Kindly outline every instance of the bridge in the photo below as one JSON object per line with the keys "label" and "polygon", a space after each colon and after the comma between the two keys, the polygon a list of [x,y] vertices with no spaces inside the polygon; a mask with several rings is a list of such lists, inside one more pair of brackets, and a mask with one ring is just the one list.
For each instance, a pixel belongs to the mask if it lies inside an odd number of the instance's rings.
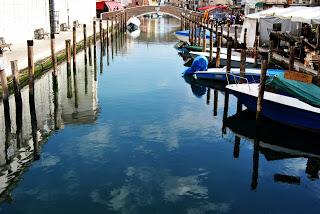
{"label": "bridge", "polygon": [[[197,13],[194,11],[178,7],[167,5],[163,5],[161,6],[139,6],[127,8],[123,11],[127,13],[128,17],[129,18],[133,16],[139,17],[148,14],[149,14],[160,12],[169,15],[178,19],[181,19],[181,13],[189,14],[190,13]],[[113,11],[111,12],[106,12],[101,14],[101,18],[105,20],[111,18],[121,11]]]}

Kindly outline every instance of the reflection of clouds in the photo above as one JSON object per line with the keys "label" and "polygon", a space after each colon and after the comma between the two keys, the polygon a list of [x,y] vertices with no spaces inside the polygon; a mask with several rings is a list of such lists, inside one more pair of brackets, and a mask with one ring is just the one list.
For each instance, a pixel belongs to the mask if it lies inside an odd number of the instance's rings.
{"label": "reflection of clouds", "polygon": [[208,211],[223,212],[229,211],[230,207],[230,203],[213,203],[208,200],[208,188],[202,185],[202,182],[209,173],[200,168],[194,175],[184,176],[172,176],[168,170],[160,171],[156,169],[148,167],[142,167],[138,168],[130,166],[123,172],[126,174],[127,178],[122,186],[113,189],[107,193],[101,188],[98,190],[94,190],[90,195],[92,201],[109,207],[112,210],[124,213],[139,213],[140,209],[150,205],[163,203],[162,198],[165,203],[174,203],[183,202],[184,199],[192,199],[192,203],[187,204],[184,211],[187,213],[203,213]]}
{"label": "reflection of clouds", "polygon": [[115,148],[115,145],[112,144],[110,140],[110,128],[108,125],[104,125],[97,128],[93,131],[88,134],[81,137],[79,145],[79,153],[84,159],[90,158],[90,162],[94,159],[101,158],[105,153],[107,148]]}
{"label": "reflection of clouds", "polygon": [[164,196],[166,201],[174,202],[178,200],[183,196],[191,196],[194,198],[207,198],[208,196],[208,189],[205,187],[200,185],[200,178],[201,178],[207,174],[208,173],[201,173],[197,175],[183,177],[173,176],[167,176],[169,177],[165,180],[164,189]]}
{"label": "reflection of clouds", "polygon": [[35,168],[41,168],[45,170],[49,169],[54,166],[55,166],[61,161],[60,157],[52,155],[51,155],[48,153],[44,153],[43,152],[42,157],[38,163],[39,164],[34,165]]}
{"label": "reflection of clouds", "polygon": [[296,175],[303,174],[304,170],[305,172],[306,164],[306,159],[302,158],[291,158],[293,159],[289,159],[285,160],[283,169],[282,169],[284,173],[288,174],[292,174]]}
{"label": "reflection of clouds", "polygon": [[[214,127],[211,117],[208,117],[207,111],[198,111],[192,110],[185,108],[183,108],[178,116],[171,119],[167,124],[163,124],[153,123],[142,126],[141,131],[141,136],[144,141],[151,142],[162,143],[166,144],[168,150],[171,151],[175,149],[179,148],[179,138],[180,132],[184,132],[189,134],[192,133],[197,136],[205,136],[213,133],[209,131]],[[138,149],[143,151],[144,145],[140,145]],[[146,147],[146,153],[150,153]]]}
{"label": "reflection of clouds", "polygon": [[66,185],[67,185],[65,189],[64,187],[64,193],[68,195],[68,197],[71,197],[76,198],[78,194],[78,192],[80,185],[79,179],[74,170],[69,170],[63,175],[63,179],[64,179]]}

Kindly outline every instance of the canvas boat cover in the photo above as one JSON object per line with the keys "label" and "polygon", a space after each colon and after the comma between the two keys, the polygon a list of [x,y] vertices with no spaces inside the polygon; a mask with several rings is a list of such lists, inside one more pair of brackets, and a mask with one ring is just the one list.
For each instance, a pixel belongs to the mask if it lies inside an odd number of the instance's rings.
{"label": "canvas boat cover", "polygon": [[286,79],[283,74],[279,74],[273,77],[269,77],[266,84],[276,89],[300,100],[313,106],[320,108],[320,87],[314,84],[310,84],[298,81]]}

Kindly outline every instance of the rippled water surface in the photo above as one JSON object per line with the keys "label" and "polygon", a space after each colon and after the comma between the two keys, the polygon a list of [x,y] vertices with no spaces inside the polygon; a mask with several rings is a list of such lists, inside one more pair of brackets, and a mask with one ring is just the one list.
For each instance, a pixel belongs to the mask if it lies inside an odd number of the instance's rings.
{"label": "rippled water surface", "polygon": [[1,122],[0,159],[1,164],[0,185],[1,196],[0,213],[12,214],[35,213],[214,213],[320,213],[320,191],[319,174],[320,164],[319,139],[299,131],[287,128],[265,121],[264,133],[260,143],[254,142],[254,116],[246,111],[236,115],[236,99],[230,95],[229,116],[223,125],[224,95],[222,88],[210,83],[200,83],[190,79],[183,79],[180,74],[184,69],[183,62],[173,47],[176,42],[173,32],[179,28],[180,22],[174,18],[164,17],[159,19],[143,19],[139,37],[118,38],[113,45],[104,51],[98,43],[96,66],[84,66],[84,53],[79,53],[77,61],[77,71],[68,79],[65,64],[60,66],[59,79],[59,92],[54,95],[52,87],[52,77],[49,72],[36,82],[36,106],[39,138],[43,139],[39,160],[33,160],[34,146],[31,139],[31,128],[28,103],[28,88],[23,88],[23,143],[19,147],[15,142],[15,124],[14,97],[10,97],[12,127],[10,133],[5,132],[2,103],[0,107]]}

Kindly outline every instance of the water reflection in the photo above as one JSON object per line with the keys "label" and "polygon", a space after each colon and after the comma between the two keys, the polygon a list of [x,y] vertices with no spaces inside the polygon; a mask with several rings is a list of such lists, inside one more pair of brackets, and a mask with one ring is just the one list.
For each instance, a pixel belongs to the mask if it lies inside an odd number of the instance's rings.
{"label": "water reflection", "polygon": [[[69,64],[61,64],[57,79],[49,72],[44,75],[39,79],[35,81],[34,88],[34,96],[30,95],[28,87],[21,89],[21,102],[19,97],[9,96],[10,114],[4,114],[3,103],[0,104],[0,136],[6,136],[0,138],[0,153],[1,176],[0,193],[1,195],[7,191],[15,180],[24,170],[24,169],[31,160],[36,160],[40,158],[40,142],[45,142],[47,137],[55,130],[63,128],[63,124],[70,123],[77,124],[90,123],[95,122],[98,108],[97,91],[97,83],[94,81],[92,72],[88,75],[87,67],[85,65],[85,72],[83,69],[84,57],[77,61],[78,70],[73,69],[73,77],[71,74],[71,69]],[[63,87],[65,82],[68,87]],[[56,83],[60,81],[60,86]],[[11,123],[11,121],[16,121],[16,123]],[[89,86],[90,91],[86,90]],[[73,88],[71,83],[73,80]]]}
{"label": "water reflection", "polygon": [[[79,52],[76,72],[62,64],[59,71],[58,80],[59,91],[54,89],[52,76],[49,72],[35,83],[35,102],[41,104],[35,106],[38,126],[37,134],[41,149],[41,159],[33,163],[34,145],[32,134],[27,89],[22,89],[22,142],[19,150],[16,140],[15,108],[13,95],[10,97],[11,127],[9,143],[5,144],[5,129],[2,106],[0,106],[0,150],[1,172],[0,183],[1,199],[0,212],[9,213],[23,213],[30,210],[35,213],[114,213],[257,213],[262,212],[277,213],[281,210],[301,213],[307,209],[309,213],[317,213],[319,206],[319,156],[316,141],[318,137],[314,135],[307,136],[302,132],[290,129],[286,131],[280,126],[263,126],[262,135],[256,140],[254,116],[246,111],[236,114],[236,99],[230,95],[229,112],[224,111],[224,86],[214,82],[181,78],[181,72],[184,68],[173,47],[175,40],[173,33],[180,25],[180,21],[173,19],[145,19],[139,38],[121,36],[110,38],[110,42],[97,43],[94,60],[90,56],[86,64],[85,57]],[[225,134],[221,134],[222,125],[225,129]],[[6,164],[6,153],[10,164]],[[302,142],[309,141],[309,146]]]}

